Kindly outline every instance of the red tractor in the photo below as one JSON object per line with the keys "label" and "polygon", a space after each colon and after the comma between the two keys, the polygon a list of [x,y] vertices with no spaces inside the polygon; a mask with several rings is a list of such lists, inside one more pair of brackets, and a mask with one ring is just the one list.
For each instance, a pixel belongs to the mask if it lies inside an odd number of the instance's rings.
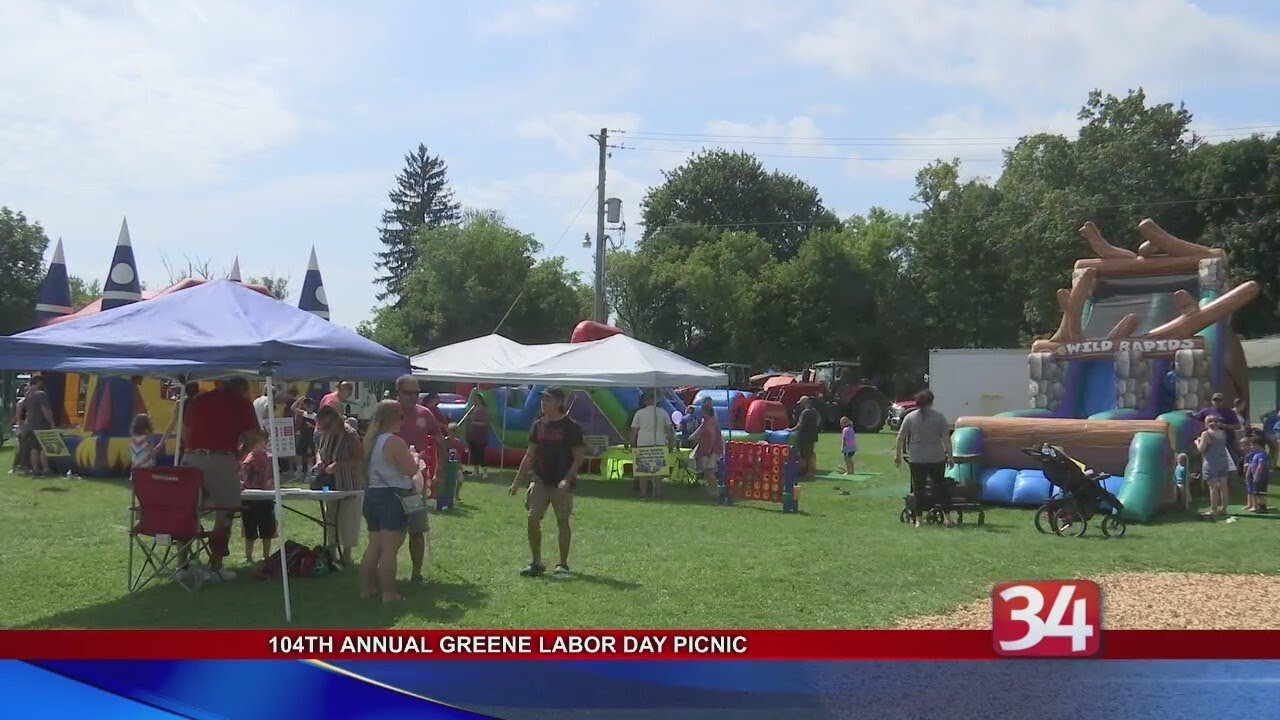
{"label": "red tractor", "polygon": [[827,429],[837,429],[841,417],[846,416],[851,419],[857,432],[877,433],[881,430],[886,421],[889,401],[883,393],[860,376],[858,363],[839,361],[828,361],[815,364],[797,377],[775,377],[766,383],[762,398],[781,402],[794,420],[798,415],[800,398],[807,396],[813,398],[817,403]]}

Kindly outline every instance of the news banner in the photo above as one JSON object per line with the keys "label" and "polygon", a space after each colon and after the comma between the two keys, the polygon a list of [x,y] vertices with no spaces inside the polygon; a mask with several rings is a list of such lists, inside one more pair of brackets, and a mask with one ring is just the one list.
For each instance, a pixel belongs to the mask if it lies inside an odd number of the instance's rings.
{"label": "news banner", "polygon": [[[993,587],[989,630],[330,630],[308,629],[214,630],[0,630],[0,688],[17,717],[42,715],[66,716],[279,718],[275,703],[260,708],[217,691],[215,687],[273,686],[286,695],[290,715],[354,718],[405,715],[434,718],[639,717],[655,716],[733,718],[771,716],[818,718],[858,717],[873,702],[876,718],[921,717],[937,712],[953,717],[1020,717],[1030,696],[1064,678],[1097,690],[1109,688],[1108,707],[1122,717],[1278,717],[1280,706],[1280,631],[1105,630],[1105,598],[1092,581],[1008,582]],[[1079,716],[1071,704],[1049,704],[1036,712],[1038,720]],[[130,702],[121,715],[106,706]],[[1216,697],[1230,692],[1231,705],[1224,707]]]}

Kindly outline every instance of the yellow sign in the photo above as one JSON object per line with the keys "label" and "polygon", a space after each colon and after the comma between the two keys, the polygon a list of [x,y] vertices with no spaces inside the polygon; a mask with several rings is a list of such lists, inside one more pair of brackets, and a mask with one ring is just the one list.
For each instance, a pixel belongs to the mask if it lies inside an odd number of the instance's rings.
{"label": "yellow sign", "polygon": [[53,429],[47,430],[36,430],[34,433],[44,452],[47,457],[53,458],[70,457],[70,452],[62,436],[61,431]]}

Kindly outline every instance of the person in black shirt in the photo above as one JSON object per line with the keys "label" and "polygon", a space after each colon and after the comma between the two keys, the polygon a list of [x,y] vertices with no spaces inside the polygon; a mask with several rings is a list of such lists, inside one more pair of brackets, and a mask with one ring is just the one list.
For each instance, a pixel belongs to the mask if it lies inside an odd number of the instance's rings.
{"label": "person in black shirt", "polygon": [[542,416],[530,428],[528,449],[510,488],[510,493],[515,496],[521,483],[532,470],[532,478],[526,491],[527,533],[532,562],[520,572],[527,577],[539,576],[546,571],[541,559],[541,522],[549,504],[554,509],[558,527],[559,563],[552,574],[567,577],[571,534],[569,521],[577,475],[585,459],[585,444],[581,427],[567,415],[566,396],[562,388],[550,387],[543,391],[541,399]]}
{"label": "person in black shirt", "polygon": [[821,418],[812,398],[805,396],[800,399],[801,412],[797,424],[792,430],[797,436],[797,448],[800,458],[800,474],[802,478],[812,475],[816,468],[816,447],[821,425]]}

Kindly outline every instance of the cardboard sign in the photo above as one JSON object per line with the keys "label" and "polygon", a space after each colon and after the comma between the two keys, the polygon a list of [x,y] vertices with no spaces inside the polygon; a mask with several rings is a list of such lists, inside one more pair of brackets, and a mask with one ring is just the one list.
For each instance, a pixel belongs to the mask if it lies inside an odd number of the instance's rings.
{"label": "cardboard sign", "polygon": [[270,450],[274,458],[293,457],[296,453],[296,440],[294,422],[292,418],[275,418],[271,420],[270,437]]}
{"label": "cardboard sign", "polygon": [[658,474],[665,470],[666,466],[667,450],[666,446],[655,446],[653,447],[640,447],[635,449],[634,469],[637,474],[648,475]]}
{"label": "cardboard sign", "polygon": [[49,429],[47,430],[36,430],[34,433],[44,452],[47,457],[54,458],[69,457],[70,453],[67,447],[60,431],[55,429]]}
{"label": "cardboard sign", "polygon": [[584,436],[585,452],[585,457],[595,459],[603,456],[608,448],[608,436],[602,435],[589,435]]}

